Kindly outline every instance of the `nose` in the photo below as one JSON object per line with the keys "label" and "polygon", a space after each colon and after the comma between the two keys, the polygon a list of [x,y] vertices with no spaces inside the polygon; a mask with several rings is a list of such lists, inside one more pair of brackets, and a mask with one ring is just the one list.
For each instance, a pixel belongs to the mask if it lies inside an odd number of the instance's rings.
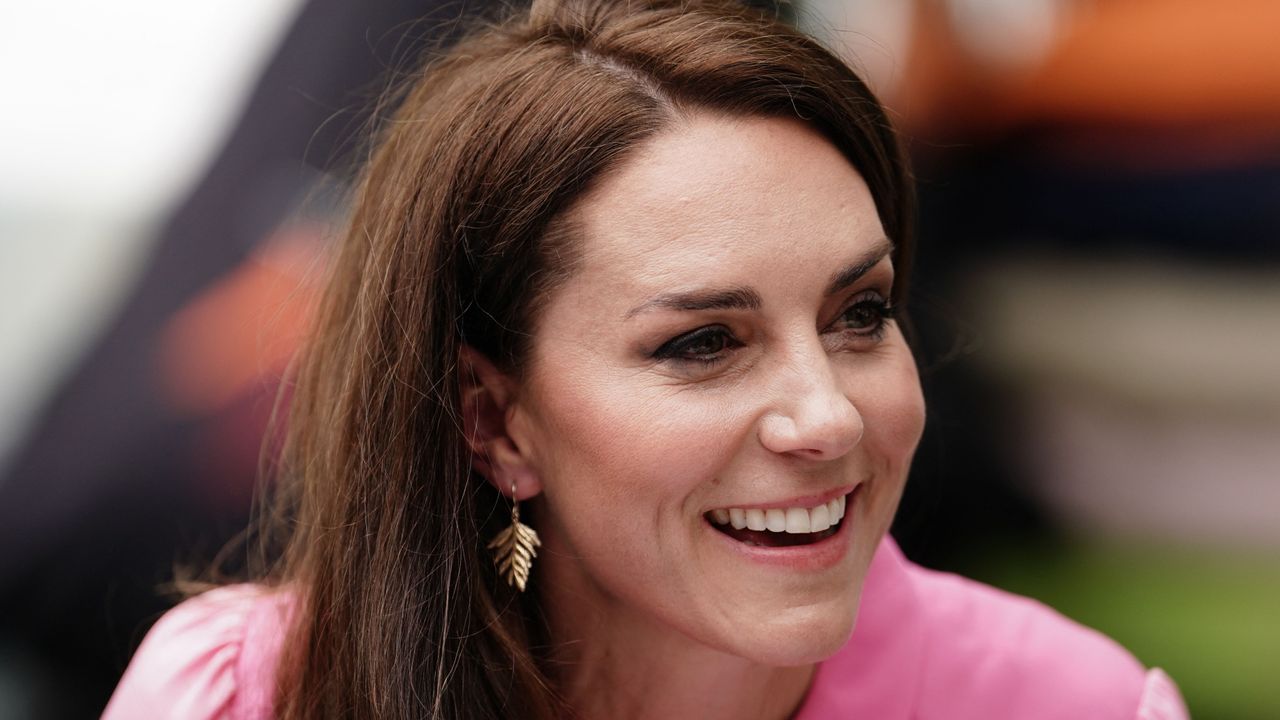
{"label": "nose", "polygon": [[829,355],[820,345],[813,350],[792,358],[781,372],[773,405],[761,418],[758,435],[763,446],[772,452],[814,459],[830,460],[843,456],[860,442],[864,429],[863,419],[853,402],[840,385]]}

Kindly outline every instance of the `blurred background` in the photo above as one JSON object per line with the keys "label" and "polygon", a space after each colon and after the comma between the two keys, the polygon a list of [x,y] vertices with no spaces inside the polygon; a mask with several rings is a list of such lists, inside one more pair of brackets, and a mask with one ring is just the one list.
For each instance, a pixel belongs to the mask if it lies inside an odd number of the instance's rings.
{"label": "blurred background", "polygon": [[[774,7],[862,69],[890,108],[910,148],[921,193],[920,244],[911,309],[931,417],[894,532],[911,558],[1038,598],[1111,636],[1178,680],[1194,717],[1242,720],[1280,717],[1280,258],[1280,5],[1264,0],[795,0]],[[359,158],[371,106],[388,82],[490,5],[479,0],[230,0],[210,4],[72,0],[0,5],[0,73],[7,95],[0,126],[0,654],[0,718],[95,718],[150,623],[174,601],[158,591],[178,567],[204,565],[248,520],[265,433],[283,369],[306,321],[310,284],[344,216],[343,191]]]}

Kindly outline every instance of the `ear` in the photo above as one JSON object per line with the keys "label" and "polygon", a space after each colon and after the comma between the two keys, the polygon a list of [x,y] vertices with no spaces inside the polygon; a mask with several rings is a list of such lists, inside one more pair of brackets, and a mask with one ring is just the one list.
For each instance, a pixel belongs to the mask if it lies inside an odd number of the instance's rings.
{"label": "ear", "polygon": [[459,363],[460,390],[465,438],[472,455],[473,466],[502,494],[510,497],[515,486],[515,499],[524,500],[540,493],[542,489],[541,479],[530,464],[526,448],[522,448],[509,434],[510,420],[515,407],[516,382],[502,372],[485,356],[466,344],[460,352]]}

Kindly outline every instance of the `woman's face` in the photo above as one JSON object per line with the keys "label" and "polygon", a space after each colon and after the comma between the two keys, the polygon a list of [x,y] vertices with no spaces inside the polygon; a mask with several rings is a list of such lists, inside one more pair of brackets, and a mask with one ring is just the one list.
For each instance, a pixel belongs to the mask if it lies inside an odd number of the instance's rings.
{"label": "woman's face", "polygon": [[894,276],[889,245],[864,180],[830,143],[801,124],[783,120],[699,115],[648,142],[574,209],[582,237],[581,264],[549,300],[540,319],[527,372],[509,416],[509,433],[544,488],[531,521],[545,542],[534,572],[564,615],[633,626],[637,632],[672,629],[713,648],[772,665],[798,665],[827,657],[848,641],[869,562],[894,513],[925,417],[915,363],[887,305]]}

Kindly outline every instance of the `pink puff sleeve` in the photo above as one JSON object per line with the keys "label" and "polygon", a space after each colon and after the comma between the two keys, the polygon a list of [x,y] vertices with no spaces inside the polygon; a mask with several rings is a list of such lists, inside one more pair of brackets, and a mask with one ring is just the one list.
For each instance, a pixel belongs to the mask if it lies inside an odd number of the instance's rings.
{"label": "pink puff sleeve", "polygon": [[1155,668],[1147,672],[1136,720],[1189,720],[1189,713],[1175,684],[1163,670]]}
{"label": "pink puff sleeve", "polygon": [[170,610],[150,630],[124,674],[105,711],[103,720],[134,720],[139,718],[199,720],[260,720],[270,717],[275,671],[289,604],[288,595],[252,585],[234,585],[213,590],[191,599]]}

